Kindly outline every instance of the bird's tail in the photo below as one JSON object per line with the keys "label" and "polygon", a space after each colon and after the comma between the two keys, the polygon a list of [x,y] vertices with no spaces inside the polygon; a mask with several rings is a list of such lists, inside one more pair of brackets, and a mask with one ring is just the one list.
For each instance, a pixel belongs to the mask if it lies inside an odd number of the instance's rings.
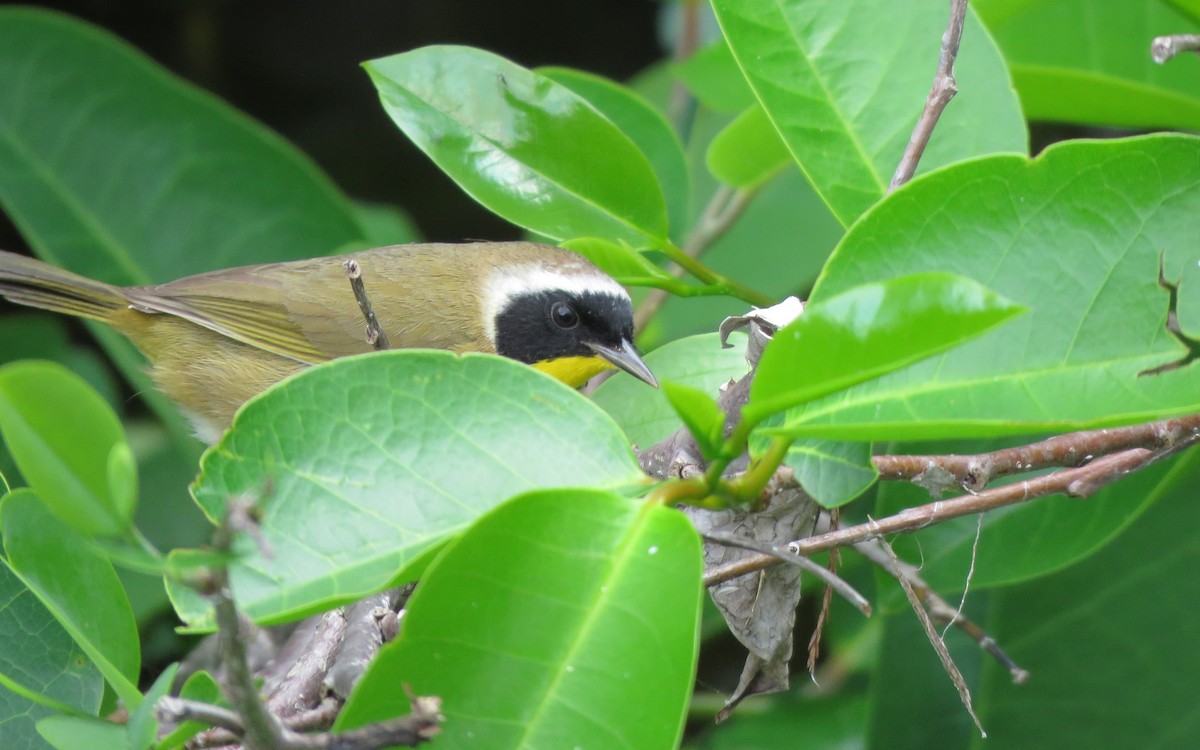
{"label": "bird's tail", "polygon": [[26,256],[0,251],[0,296],[18,304],[108,322],[115,311],[129,307],[129,303],[118,287],[89,279]]}

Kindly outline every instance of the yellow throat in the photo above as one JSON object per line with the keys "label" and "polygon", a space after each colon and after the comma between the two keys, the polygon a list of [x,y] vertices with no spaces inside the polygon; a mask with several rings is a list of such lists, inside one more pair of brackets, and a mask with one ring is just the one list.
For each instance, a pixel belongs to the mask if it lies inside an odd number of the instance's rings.
{"label": "yellow throat", "polygon": [[575,356],[541,361],[531,365],[536,369],[546,373],[574,388],[579,388],[594,376],[607,369],[611,369],[615,366],[600,357],[592,356]]}

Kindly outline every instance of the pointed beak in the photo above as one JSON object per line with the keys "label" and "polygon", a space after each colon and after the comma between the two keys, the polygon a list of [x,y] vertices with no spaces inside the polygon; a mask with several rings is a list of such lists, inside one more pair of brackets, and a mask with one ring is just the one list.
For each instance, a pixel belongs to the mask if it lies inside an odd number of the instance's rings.
{"label": "pointed beak", "polygon": [[633,344],[625,338],[616,347],[593,343],[587,344],[598,356],[606,360],[618,368],[654,387],[659,387],[658,382],[648,367],[637,353]]}

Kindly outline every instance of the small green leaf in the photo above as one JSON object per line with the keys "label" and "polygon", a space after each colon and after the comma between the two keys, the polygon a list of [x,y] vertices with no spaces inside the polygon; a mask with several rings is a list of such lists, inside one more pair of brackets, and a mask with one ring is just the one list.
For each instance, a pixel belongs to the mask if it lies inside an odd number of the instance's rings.
{"label": "small green leaf", "polygon": [[[274,492],[263,501],[261,531],[275,553],[266,559],[250,539],[238,540],[239,559],[229,568],[234,591],[241,609],[256,618],[275,621],[319,610],[384,587],[423,552],[465,529],[481,514],[517,493],[539,488],[585,485],[616,486],[644,479],[624,436],[608,416],[580,394],[525,365],[497,356],[409,350],[398,350],[336,360],[304,371],[247,403],[222,441],[206,454],[192,493],[211,518],[220,518],[230,496],[259,496],[269,484]],[[203,621],[208,609],[180,613],[191,623]]]}
{"label": "small green leaf", "polygon": [[90,548],[86,539],[49,512],[32,489],[21,489],[7,495],[0,503],[0,529],[9,567],[46,607],[97,667],[108,683],[130,710],[136,709],[142,698],[136,686],[140,668],[140,651],[137,630],[127,597],[110,563]]}
{"label": "small green leaf", "polygon": [[668,401],[691,433],[705,458],[711,460],[718,456],[722,444],[725,416],[714,399],[704,391],[683,384],[663,381],[662,389]]}
{"label": "small green leaf", "polygon": [[727,43],[722,39],[697,51],[684,61],[670,64],[673,74],[683,81],[694,96],[707,107],[719,112],[735,113],[757,104],[756,100]]}
{"label": "small green leaf", "polygon": [[583,99],[564,86],[486,51],[466,47],[432,46],[364,63],[388,112],[408,137],[473,198],[508,221],[554,240],[583,236],[599,236],[628,242],[635,247],[657,246],[667,237],[667,217],[662,190],[647,159],[627,136]]}
{"label": "small green leaf", "polygon": [[[745,336],[733,335],[729,343],[736,345],[728,349],[721,348],[719,334],[699,335],[673,341],[647,354],[645,360],[660,379],[696,388],[706,393],[716,394],[721,385],[745,375],[749,368],[745,358]],[[620,373],[605,381],[596,391],[593,398],[623,429],[631,442],[645,449],[680,428],[680,420],[661,389],[651,389],[625,373]]]}
{"label": "small green leaf", "polygon": [[127,728],[119,724],[96,718],[87,718],[67,716],[51,716],[37,722],[37,732],[56,750],[129,750]]}
{"label": "small green leaf", "polygon": [[158,730],[158,724],[155,714],[155,704],[170,691],[180,664],[172,663],[159,675],[146,693],[140,705],[131,713],[126,727],[130,750],[145,750],[154,745]]}
{"label": "small green leaf", "polygon": [[712,139],[706,155],[706,161],[709,169],[716,178],[729,185],[744,188],[752,188],[771,178],[792,162],[790,154],[762,107],[756,104],[744,111]]}
{"label": "small green leaf", "polygon": [[[199,670],[188,677],[181,689],[179,694],[181,698],[204,703],[215,704],[219,703],[221,699],[220,687],[214,678],[207,672],[203,670]],[[183,722],[173,731],[159,742],[156,747],[159,750],[167,750],[181,746],[189,739],[205,729],[209,726],[200,722]]]}
{"label": "small green leaf", "polygon": [[673,234],[679,235],[688,225],[690,182],[689,171],[682,144],[667,119],[638,93],[620,84],[593,74],[567,68],[543,67],[534,71],[564,86],[585,99],[616,126],[637,145],[655,172],[666,202],[669,225]]}
{"label": "small green leaf", "polygon": [[0,366],[0,431],[25,479],[57,516],[83,534],[117,535],[128,529],[133,509],[132,493],[136,493],[136,473],[120,422],[106,402],[80,378],[57,363],[26,361]]}
{"label": "small green leaf", "polygon": [[437,741],[449,747],[668,748],[678,744],[692,687],[699,624],[701,557],[698,537],[686,518],[675,509],[640,504],[611,494],[590,490],[559,490],[524,494],[483,517],[431,567],[409,603],[401,636],[379,653],[340,714],[336,728],[344,729],[403,714],[408,708],[399,684],[410,684],[416,695],[439,695],[447,720]]}
{"label": "small green leaf", "polygon": [[[1021,308],[971,279],[935,272],[907,276],[862,286],[810,305],[799,318],[778,332],[763,354],[742,418],[754,423],[768,416],[903,367],[957,345],[1015,316]],[[790,433],[791,424],[777,430]]]}
{"label": "small green leaf", "polygon": [[852,501],[868,489],[879,476],[872,462],[872,445],[868,442],[844,442],[813,439],[801,439],[792,444],[785,460],[785,464],[793,468],[797,480],[806,492],[821,505],[826,508],[835,508]]}
{"label": "small green leaf", "polygon": [[668,283],[679,283],[676,279],[649,260],[640,252],[626,246],[598,238],[575,238],[564,242],[560,245],[585,257],[623,285],[632,286],[653,286]]}
{"label": "small green leaf", "polygon": [[[755,94],[800,167],[845,227],[884,195],[928,95],[946,21],[948,5],[942,0],[913,0],[891,3],[874,0],[714,0],[713,7],[729,46]],[[947,109],[920,163],[923,171],[985,153],[1028,150],[1024,121],[1000,54],[969,9],[963,43],[954,69],[962,90]]]}

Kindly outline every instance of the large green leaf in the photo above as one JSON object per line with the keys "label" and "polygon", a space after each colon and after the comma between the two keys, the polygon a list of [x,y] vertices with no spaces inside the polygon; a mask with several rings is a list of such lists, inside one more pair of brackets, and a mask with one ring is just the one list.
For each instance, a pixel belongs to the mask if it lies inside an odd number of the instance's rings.
{"label": "large green leaf", "polygon": [[[260,494],[269,482],[273,493],[264,501],[263,534],[275,552],[269,559],[259,555],[251,539],[241,539],[243,556],[230,568],[235,594],[245,612],[260,619],[279,620],[357,597],[386,585],[401,567],[505,499],[529,489],[638,482],[642,478],[623,434],[599,408],[567,387],[519,363],[492,356],[406,350],[346,358],[304,372],[249,402],[236,418],[232,429],[205,457],[193,494],[213,519],[221,516],[228,497]],[[186,611],[185,619],[198,619],[204,612]]]}
{"label": "large green leaf", "polygon": [[1035,160],[999,155],[957,165],[916,180],[890,196],[850,231],[831,259],[812,297],[814,305],[854,286],[906,274],[937,271],[969,276],[1029,309],[1020,319],[941,356],[791,411],[788,424],[810,435],[857,439],[919,439],[1017,434],[1133,422],[1200,410],[1200,381],[1186,368],[1142,378],[1137,373],[1181,358],[1184,348],[1165,331],[1168,295],[1157,284],[1159,254],[1165,251],[1167,275],[1174,278],[1183,265],[1197,263],[1194,239],[1200,232],[1200,140],[1183,136],[1151,136],[1117,141],[1068,143],[1050,148]]}
{"label": "large green leaf", "polygon": [[83,534],[116,534],[127,530],[132,516],[137,477],[122,426],[106,402],[78,376],[53,362],[23,361],[0,367],[0,433],[26,480],[58,517]]}
{"label": "large green leaf", "polygon": [[141,696],[136,687],[141,661],[137,630],[127,598],[110,563],[90,548],[88,541],[50,513],[31,489],[21,489],[8,494],[0,503],[0,525],[7,565],[37,597],[91,660],[126,706],[132,710],[140,704]]}
{"label": "large green leaf", "polygon": [[972,4],[992,33],[1009,63],[1024,110],[1030,119],[1125,127],[1167,127],[1193,130],[1200,129],[1200,58],[1186,53],[1162,66],[1151,61],[1149,42],[1157,35],[1200,32],[1200,20],[1175,8],[1166,0],[1140,0],[1136,2],[1095,2],[1091,0],[978,0]]}
{"label": "large green leaf", "polygon": [[[929,92],[948,15],[948,3],[942,0],[882,3],[871,0],[714,0],[713,7],[738,64],[796,161],[842,223],[847,225],[883,196]],[[1025,151],[1027,140],[1020,110],[998,51],[974,16],[969,14],[955,71],[961,91],[945,112],[920,164],[926,170],[968,157],[1004,151]]]}
{"label": "large green leaf", "polygon": [[[1018,314],[1021,308],[970,278],[932,272],[910,275],[855,287],[808,305],[802,315],[777,333],[763,353],[742,415],[748,422],[758,422],[770,415],[888,373],[974,338]],[[790,432],[792,419],[782,427],[771,427],[772,432]]]}
{"label": "large green leaf", "polygon": [[476,200],[512,223],[558,241],[584,235],[625,241],[638,247],[659,245],[667,234],[667,217],[663,195],[652,167],[633,141],[588,102],[564,86],[491,53],[468,47],[431,46],[365,63],[387,112],[410,139]]}
{"label": "large green leaf", "polygon": [[447,747],[510,748],[674,748],[680,737],[694,673],[699,621],[701,557],[698,537],[682,513],[661,506],[641,507],[637,502],[595,490],[537,492],[513,500],[481,519],[432,566],[410,602],[401,637],[377,656],[339,718],[340,729],[403,714],[408,704],[396,685],[409,684],[418,695],[439,695],[447,721],[437,742]]}
{"label": "large green leaf", "polygon": [[[119,284],[143,284],[226,266],[328,254],[364,236],[347,201],[306,157],[258,124],[169,73],[109,33],[57,14],[28,8],[0,8],[0,205],[40,257],[79,273]],[[173,409],[151,388],[140,358],[123,338],[100,326],[93,327],[106,347],[160,414],[174,415]]]}
{"label": "large green leaf", "polygon": [[93,715],[99,708],[103,691],[103,680],[99,672],[30,590],[0,560],[0,641],[5,645],[0,651],[0,745],[7,750],[31,750],[45,747],[33,724],[39,719],[54,714],[56,707]]}

